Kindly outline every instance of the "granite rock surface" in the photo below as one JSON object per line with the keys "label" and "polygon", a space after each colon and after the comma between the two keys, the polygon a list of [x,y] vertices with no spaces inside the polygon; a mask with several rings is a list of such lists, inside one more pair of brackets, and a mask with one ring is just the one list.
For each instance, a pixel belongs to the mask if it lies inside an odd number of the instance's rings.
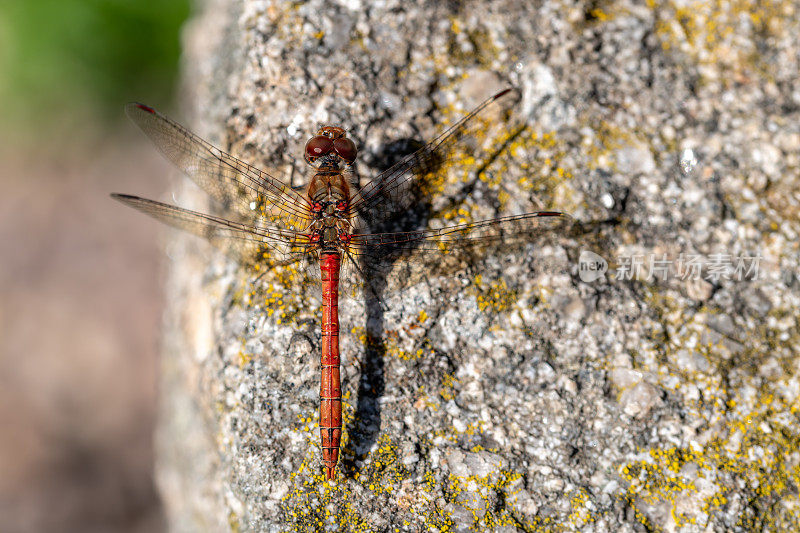
{"label": "granite rock surface", "polygon": [[[281,271],[262,276],[191,236],[176,233],[171,241],[157,475],[173,531],[747,531],[798,529],[800,298],[798,233],[800,229],[800,54],[797,3],[772,1],[753,7],[744,2],[531,2],[284,2],[209,0],[185,30],[185,114],[180,120],[221,148],[298,186],[309,176],[301,157],[304,143],[321,123],[342,124],[359,145],[361,183],[385,168],[409,141],[425,141],[494,92],[510,85],[524,95],[512,118],[522,127],[485,166],[448,173],[447,180],[471,185],[448,220],[476,219],[550,208],[572,214],[576,231],[544,237],[510,252],[487,254],[454,271],[434,273],[403,291],[343,299],[340,307],[345,434],[338,481],[322,481],[318,429],[320,289]],[[178,187],[177,202],[191,208],[210,208],[202,194],[189,184]]]}

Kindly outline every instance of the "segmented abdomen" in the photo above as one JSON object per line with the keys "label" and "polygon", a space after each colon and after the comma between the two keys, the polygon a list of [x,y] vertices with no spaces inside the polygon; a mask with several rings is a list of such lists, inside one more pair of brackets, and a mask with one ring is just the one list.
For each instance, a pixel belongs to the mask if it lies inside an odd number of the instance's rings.
{"label": "segmented abdomen", "polygon": [[319,423],[322,443],[322,459],[326,479],[333,479],[338,460],[341,435],[341,397],[338,308],[338,289],[340,262],[340,254],[323,252],[320,258],[323,298],[322,340],[321,359],[320,417]]}

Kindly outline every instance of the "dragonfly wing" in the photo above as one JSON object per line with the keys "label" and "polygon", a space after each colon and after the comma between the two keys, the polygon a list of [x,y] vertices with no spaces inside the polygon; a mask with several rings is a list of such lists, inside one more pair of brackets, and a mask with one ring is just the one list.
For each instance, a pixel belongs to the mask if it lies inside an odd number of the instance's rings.
{"label": "dragonfly wing", "polygon": [[351,210],[362,218],[368,227],[374,228],[389,219],[413,207],[433,194],[448,166],[460,154],[477,159],[483,155],[485,142],[493,125],[502,122],[508,112],[521,98],[518,90],[509,88],[491,97],[432,141],[376,177],[357,192],[350,202]]}
{"label": "dragonfly wing", "polygon": [[262,217],[273,224],[292,230],[306,227],[309,219],[308,202],[304,197],[269,174],[230,155],[198,137],[181,126],[148,106],[136,102],[126,105],[126,113],[153,142],[163,154],[225,208],[248,220]]}
{"label": "dragonfly wing", "polygon": [[563,213],[554,211],[543,211],[439,228],[402,232],[354,234],[350,236],[350,250],[357,255],[380,257],[385,255],[404,254],[417,250],[428,250],[442,254],[452,253],[464,248],[479,247],[499,247],[512,246],[533,240],[542,233],[557,230],[564,230],[572,221],[571,217]]}
{"label": "dragonfly wing", "polygon": [[150,216],[171,226],[191,233],[207,239],[216,246],[232,254],[238,259],[248,263],[262,262],[289,263],[299,260],[312,248],[308,235],[293,231],[268,227],[256,227],[232,221],[222,218],[135,196],[122,194],[111,194],[113,198]]}
{"label": "dragonfly wing", "polygon": [[385,279],[391,271],[391,276],[385,284],[392,290],[402,289],[429,277],[447,274],[473,263],[489,253],[506,253],[519,251],[521,247],[545,234],[567,234],[574,220],[563,212],[543,211],[433,229],[390,233],[352,234],[346,255],[358,265],[357,269],[367,278],[376,273],[378,279]]}

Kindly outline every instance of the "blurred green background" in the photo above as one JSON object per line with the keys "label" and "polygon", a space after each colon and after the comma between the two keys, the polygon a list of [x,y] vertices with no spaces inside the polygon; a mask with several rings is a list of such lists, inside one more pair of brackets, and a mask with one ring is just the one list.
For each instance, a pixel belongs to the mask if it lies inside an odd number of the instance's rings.
{"label": "blurred green background", "polygon": [[165,528],[153,475],[153,435],[156,407],[163,256],[157,224],[109,199],[110,192],[125,192],[158,198],[170,190],[170,166],[123,115],[123,104],[135,99],[164,109],[179,101],[181,28],[191,11],[187,0],[142,1],[122,0],[0,0],[0,273],[0,532],[158,532]]}
{"label": "blurred green background", "polygon": [[169,101],[176,81],[180,51],[179,32],[191,9],[187,0],[142,1],[126,0],[4,0],[0,5],[0,108],[7,125],[22,129],[24,133],[77,117],[96,120],[100,125],[114,123],[121,115],[122,104],[131,100],[162,102]]}

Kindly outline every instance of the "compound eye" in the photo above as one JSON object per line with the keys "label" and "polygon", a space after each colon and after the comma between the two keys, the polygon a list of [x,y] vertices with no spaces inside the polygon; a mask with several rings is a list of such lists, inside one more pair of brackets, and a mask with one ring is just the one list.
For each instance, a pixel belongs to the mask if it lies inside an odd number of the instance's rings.
{"label": "compound eye", "polygon": [[349,139],[345,137],[341,137],[333,140],[333,146],[337,154],[343,159],[349,163],[352,163],[356,159],[357,153],[357,149],[354,143]]}
{"label": "compound eye", "polygon": [[345,211],[347,208],[347,202],[343,201],[341,201],[336,204],[336,209],[339,211]]}
{"label": "compound eye", "polygon": [[332,140],[327,137],[318,135],[311,138],[307,143],[305,147],[305,152],[306,158],[312,158],[312,159],[324,156],[330,153],[334,148],[334,144]]}

